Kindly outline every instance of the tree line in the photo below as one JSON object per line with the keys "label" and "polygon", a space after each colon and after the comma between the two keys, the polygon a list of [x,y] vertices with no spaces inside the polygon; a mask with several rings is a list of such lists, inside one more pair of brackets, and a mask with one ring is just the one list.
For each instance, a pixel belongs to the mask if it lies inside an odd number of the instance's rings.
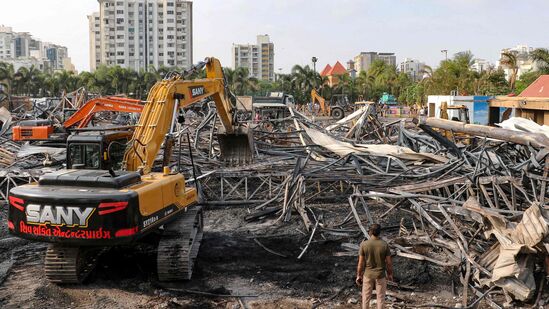
{"label": "tree line", "polygon": [[[340,82],[331,88],[327,82],[327,77],[323,77],[309,66],[294,65],[290,74],[277,74],[274,82],[259,80],[250,76],[246,68],[224,68],[225,76],[230,91],[236,95],[264,95],[274,91],[280,91],[293,95],[298,103],[310,102],[310,91],[315,88],[327,99],[336,94],[346,94],[351,102],[359,100],[377,101],[384,92],[393,94],[401,104],[425,104],[428,95],[447,95],[453,92],[460,95],[505,95],[511,93],[519,93],[542,74],[549,74],[549,51],[545,49],[537,49],[531,54],[540,70],[524,73],[518,79],[519,60],[517,54],[512,52],[503,53],[500,64],[511,72],[508,82],[502,69],[488,68],[480,72],[473,70],[474,56],[470,51],[457,53],[450,59],[442,61],[436,69],[427,66],[419,73],[424,78],[415,80],[404,72],[398,72],[397,68],[382,61],[374,61],[367,71],[361,71],[354,79],[347,75],[338,76]],[[84,86],[89,92],[105,95],[125,94],[133,98],[146,99],[149,89],[169,72],[173,71],[182,72],[176,68],[165,68],[136,71],[116,66],[111,67],[101,66],[93,72],[82,72],[78,74],[67,71],[60,71],[53,73],[44,73],[34,67],[28,68],[22,67],[17,70],[11,64],[0,62],[0,96],[22,95],[34,97],[59,96],[63,92],[70,92]],[[199,73],[193,77],[205,77]]]}

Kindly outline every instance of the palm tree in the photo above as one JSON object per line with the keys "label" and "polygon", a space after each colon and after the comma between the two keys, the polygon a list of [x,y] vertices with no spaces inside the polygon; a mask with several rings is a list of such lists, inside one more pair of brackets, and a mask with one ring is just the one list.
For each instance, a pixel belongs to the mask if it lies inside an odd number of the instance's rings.
{"label": "palm tree", "polygon": [[515,89],[515,85],[517,78],[519,68],[518,63],[517,54],[514,52],[504,52],[501,56],[500,64],[505,67],[511,69],[511,73],[509,81],[509,83],[512,93]]}
{"label": "palm tree", "polygon": [[295,95],[298,102],[305,102],[309,101],[309,97],[311,92],[313,88],[318,88],[321,84],[322,79],[319,74],[312,69],[308,65],[304,66],[296,65],[292,68],[292,83],[295,91],[294,95]]}
{"label": "palm tree", "polygon": [[0,86],[2,86],[2,91],[7,97],[9,104],[9,108],[11,111],[11,98],[13,89],[14,77],[15,74],[13,65],[8,63],[0,62]]}
{"label": "palm tree", "polygon": [[544,48],[538,48],[531,53],[532,58],[537,64],[540,70],[544,74],[549,74],[549,50]]}

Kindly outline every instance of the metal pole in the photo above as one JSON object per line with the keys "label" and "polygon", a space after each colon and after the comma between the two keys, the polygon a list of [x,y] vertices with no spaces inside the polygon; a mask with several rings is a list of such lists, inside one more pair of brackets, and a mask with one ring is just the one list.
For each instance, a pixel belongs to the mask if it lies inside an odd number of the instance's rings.
{"label": "metal pole", "polygon": [[187,133],[187,141],[189,149],[189,154],[191,162],[193,175],[194,180],[196,189],[198,194],[199,191],[198,182],[196,175],[195,167],[193,157],[191,145],[190,140],[190,136],[188,132]]}

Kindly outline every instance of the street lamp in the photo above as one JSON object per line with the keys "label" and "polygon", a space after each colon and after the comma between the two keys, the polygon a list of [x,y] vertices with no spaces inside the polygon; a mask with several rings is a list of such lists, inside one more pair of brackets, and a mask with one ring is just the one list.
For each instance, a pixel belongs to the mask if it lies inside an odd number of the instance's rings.
{"label": "street lamp", "polygon": [[440,53],[444,53],[445,55],[445,60],[448,60],[447,54],[448,52],[448,50],[444,49],[440,51],[442,52]]}
{"label": "street lamp", "polygon": [[318,59],[318,58],[313,56],[311,60],[312,60],[313,64],[313,69],[316,74],[316,63]]}

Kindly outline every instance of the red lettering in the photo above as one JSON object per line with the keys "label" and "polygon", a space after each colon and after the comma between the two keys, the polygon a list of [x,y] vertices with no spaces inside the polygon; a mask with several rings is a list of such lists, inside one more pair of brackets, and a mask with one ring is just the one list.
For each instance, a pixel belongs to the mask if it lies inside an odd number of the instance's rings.
{"label": "red lettering", "polygon": [[26,234],[30,234],[38,236],[52,236],[62,238],[68,238],[91,239],[111,239],[111,231],[106,231],[101,228],[97,230],[79,230],[75,231],[69,230],[62,230],[59,226],[51,227],[46,226],[42,225],[37,226],[35,225],[27,225],[22,220],[19,224],[19,232]]}

